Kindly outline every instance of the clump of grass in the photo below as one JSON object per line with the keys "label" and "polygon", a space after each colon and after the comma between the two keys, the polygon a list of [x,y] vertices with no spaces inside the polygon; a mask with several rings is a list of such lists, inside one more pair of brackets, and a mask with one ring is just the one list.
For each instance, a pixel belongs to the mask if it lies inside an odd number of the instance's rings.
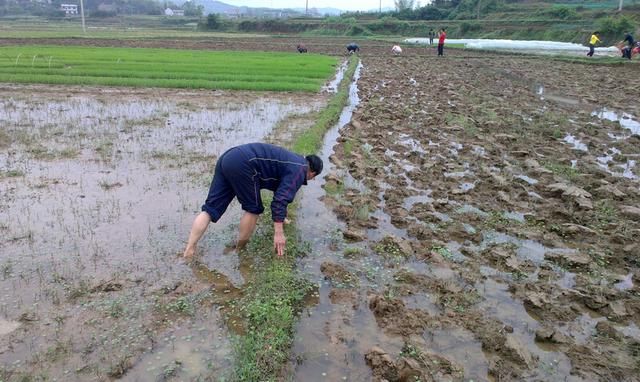
{"label": "clump of grass", "polygon": [[23,177],[25,173],[19,170],[7,170],[9,171],[4,171],[0,172],[0,179],[7,178]]}
{"label": "clump of grass", "polygon": [[166,310],[171,312],[184,314],[192,316],[195,312],[195,305],[193,300],[187,296],[182,296],[171,302],[166,305]]}
{"label": "clump of grass", "polygon": [[600,229],[605,228],[608,224],[616,222],[618,219],[618,213],[615,207],[610,200],[605,199],[596,201],[594,205],[594,222],[596,227]]}
{"label": "clump of grass", "polygon": [[580,174],[578,170],[569,165],[562,164],[555,162],[544,162],[544,167],[551,171],[556,175],[560,176],[568,180],[573,182],[577,180]]}
{"label": "clump of grass", "polygon": [[403,259],[409,256],[410,254],[405,252],[400,246],[392,237],[386,237],[375,245],[373,247],[374,252],[383,257],[391,259]]}
{"label": "clump of grass", "polygon": [[343,253],[343,257],[348,258],[354,259],[356,258],[360,258],[366,255],[366,254],[363,249],[359,248],[351,247],[350,248],[346,248]]}
{"label": "clump of grass", "polygon": [[350,80],[354,74],[358,64],[358,58],[351,56],[349,64],[344,76],[347,81],[342,81],[335,96],[330,100],[326,108],[320,112],[315,124],[311,128],[304,132],[297,138],[292,147],[293,151],[300,153],[315,153],[321,148],[322,138],[326,131],[339,120],[340,113],[348,101],[349,94]]}
{"label": "clump of grass", "polygon": [[451,251],[448,248],[439,246],[435,246],[431,248],[431,251],[436,253],[446,259],[451,260],[453,259],[453,255]]}
{"label": "clump of grass", "polygon": [[484,223],[485,227],[495,229],[502,227],[521,224],[521,223],[507,218],[502,212],[496,211],[491,211],[487,217],[485,218]]}
{"label": "clump of grass", "polygon": [[290,347],[293,341],[294,327],[298,312],[306,295],[314,289],[309,281],[299,278],[293,271],[296,257],[302,255],[301,246],[295,239],[295,234],[292,233],[293,227],[287,225],[287,243],[286,254],[281,259],[273,256],[273,229],[271,223],[260,226],[248,249],[252,256],[260,256],[265,262],[245,289],[245,295],[237,306],[238,312],[245,320],[246,334],[236,339],[234,348],[236,353],[235,380],[246,381],[257,381],[274,380],[281,376],[282,368],[289,358]]}
{"label": "clump of grass", "polygon": [[2,130],[0,130],[0,148],[5,148],[9,146],[11,142],[11,139],[9,135],[6,131]]}

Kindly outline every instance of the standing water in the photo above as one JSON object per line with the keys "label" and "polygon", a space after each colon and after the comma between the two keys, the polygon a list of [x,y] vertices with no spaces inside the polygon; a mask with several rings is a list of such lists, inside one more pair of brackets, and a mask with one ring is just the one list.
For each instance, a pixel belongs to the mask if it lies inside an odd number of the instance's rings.
{"label": "standing water", "polygon": [[[380,333],[372,313],[366,304],[355,306],[331,303],[331,283],[323,279],[320,269],[323,262],[341,263],[345,260],[340,252],[341,230],[344,226],[322,200],[325,193],[323,188],[315,186],[306,190],[302,197],[298,220],[305,223],[298,226],[303,238],[311,243],[311,254],[300,261],[299,268],[311,278],[319,283],[319,300],[318,304],[305,310],[297,327],[293,351],[294,357],[299,363],[295,367],[295,380],[306,381],[325,379],[329,381],[354,380],[368,380],[372,373],[362,357],[370,347],[386,340],[392,344],[386,348],[399,350],[402,344],[400,339],[392,340]],[[335,172],[337,168],[328,160],[339,135],[339,129],[350,121],[353,111],[359,102],[356,83],[361,69],[359,64],[349,91],[349,103],[343,111],[338,122],[325,136],[321,156],[326,165],[324,175],[319,180],[319,186],[325,185],[325,175]]]}

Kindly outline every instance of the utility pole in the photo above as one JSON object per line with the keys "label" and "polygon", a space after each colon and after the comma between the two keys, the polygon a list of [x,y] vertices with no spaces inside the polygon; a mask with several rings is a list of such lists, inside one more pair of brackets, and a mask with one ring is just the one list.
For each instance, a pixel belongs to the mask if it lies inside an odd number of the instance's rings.
{"label": "utility pole", "polygon": [[481,1],[482,0],[478,0],[477,7],[477,18],[479,21],[480,17]]}
{"label": "utility pole", "polygon": [[308,0],[306,0],[306,4],[305,13],[308,17]]}
{"label": "utility pole", "polygon": [[623,7],[623,0],[619,0],[619,4],[618,11],[622,11]]}
{"label": "utility pole", "polygon": [[381,4],[382,0],[380,0],[379,5],[379,12],[381,15]]}
{"label": "utility pole", "polygon": [[81,16],[82,23],[83,33],[86,34],[85,19],[83,3],[83,0],[80,0]]}

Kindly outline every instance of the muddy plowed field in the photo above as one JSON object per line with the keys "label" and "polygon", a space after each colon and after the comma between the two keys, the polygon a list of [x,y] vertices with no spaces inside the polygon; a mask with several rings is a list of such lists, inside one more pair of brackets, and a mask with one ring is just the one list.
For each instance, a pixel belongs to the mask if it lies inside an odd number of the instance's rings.
{"label": "muddy plowed field", "polygon": [[639,263],[640,193],[637,162],[640,152],[640,129],[637,99],[640,92],[625,80],[628,68],[591,66],[515,57],[453,58],[448,57],[363,57],[358,87],[361,100],[350,123],[342,128],[331,158],[334,167],[326,178],[324,203],[335,212],[337,231],[316,245],[334,251],[334,257],[305,260],[302,268],[319,277],[321,305],[301,318],[298,357],[308,360],[297,367],[299,380],[325,374],[330,380],[423,381],[461,380],[632,381],[640,375],[640,334]]}

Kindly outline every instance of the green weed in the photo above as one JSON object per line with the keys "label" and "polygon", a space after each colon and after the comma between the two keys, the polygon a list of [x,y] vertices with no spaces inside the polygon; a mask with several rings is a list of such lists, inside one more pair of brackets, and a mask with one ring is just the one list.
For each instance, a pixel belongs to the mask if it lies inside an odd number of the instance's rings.
{"label": "green weed", "polygon": [[431,250],[446,259],[451,260],[453,259],[453,255],[451,251],[448,248],[439,246],[435,246],[431,248]]}
{"label": "green weed", "polygon": [[347,81],[342,81],[338,88],[338,92],[331,99],[324,110],[319,113],[318,118],[313,126],[305,132],[301,133],[292,146],[293,151],[300,153],[316,153],[321,147],[322,139],[326,131],[334,125],[338,120],[343,108],[348,102],[350,81],[354,74],[358,63],[357,57],[351,56],[349,64],[344,76]]}
{"label": "green weed", "polygon": [[551,171],[556,175],[560,176],[568,180],[573,182],[577,180],[580,174],[577,169],[573,168],[572,166],[549,161],[549,162],[544,163],[544,167]]}

